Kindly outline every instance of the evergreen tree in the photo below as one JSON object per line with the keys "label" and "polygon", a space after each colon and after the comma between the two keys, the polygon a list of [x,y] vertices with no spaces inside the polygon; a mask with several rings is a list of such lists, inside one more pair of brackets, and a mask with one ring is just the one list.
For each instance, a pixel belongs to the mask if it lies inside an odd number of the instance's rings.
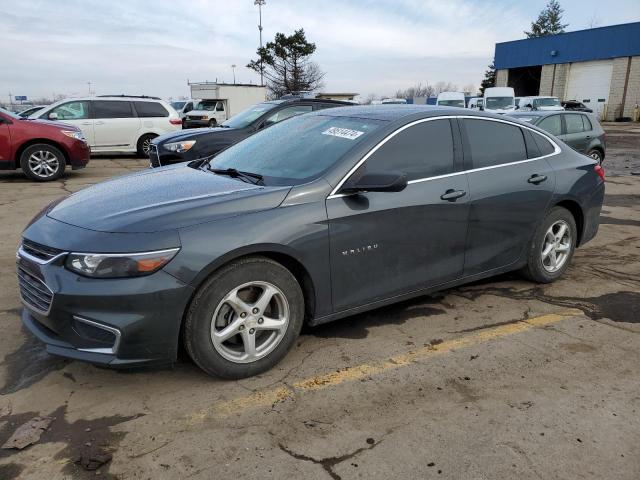
{"label": "evergreen tree", "polygon": [[485,76],[480,85],[479,92],[483,96],[486,88],[490,88],[495,86],[496,78],[495,60],[492,61],[488,68],[485,72]]}
{"label": "evergreen tree", "polygon": [[568,24],[562,24],[562,15],[564,11],[557,0],[550,0],[544,9],[540,13],[536,21],[531,24],[531,32],[524,32],[528,38],[538,37],[560,33],[563,33]]}

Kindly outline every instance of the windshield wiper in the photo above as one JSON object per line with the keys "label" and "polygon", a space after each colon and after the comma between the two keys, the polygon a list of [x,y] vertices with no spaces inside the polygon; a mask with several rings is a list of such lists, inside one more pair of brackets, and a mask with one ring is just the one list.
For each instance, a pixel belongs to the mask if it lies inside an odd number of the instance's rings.
{"label": "windshield wiper", "polygon": [[221,169],[212,168],[208,163],[206,169],[211,172],[216,174],[227,175],[233,178],[238,178],[248,182],[256,185],[260,184],[264,184],[262,175],[250,172],[242,171],[233,168]]}

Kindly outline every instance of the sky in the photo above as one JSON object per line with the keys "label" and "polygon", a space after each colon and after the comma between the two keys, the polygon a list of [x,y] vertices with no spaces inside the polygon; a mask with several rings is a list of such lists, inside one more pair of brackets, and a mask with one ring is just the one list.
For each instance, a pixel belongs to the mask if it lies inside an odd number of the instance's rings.
{"label": "sky", "polygon": [[[189,96],[187,81],[233,81],[233,63],[237,82],[258,83],[260,78],[244,66],[255,56],[258,43],[258,7],[248,0],[0,0],[0,100],[7,101],[10,95],[26,95],[30,98],[63,94],[68,96],[94,94],[141,94],[172,98]],[[548,0],[267,0],[262,12],[264,41],[272,40],[276,32],[290,33],[304,27],[308,39],[318,46],[313,58],[325,73],[325,92],[357,92],[361,94],[393,95],[394,91],[420,83],[452,82],[461,88],[470,84],[478,86],[493,55],[495,43],[522,38]],[[636,21],[640,21],[640,0],[561,0],[567,31]]]}

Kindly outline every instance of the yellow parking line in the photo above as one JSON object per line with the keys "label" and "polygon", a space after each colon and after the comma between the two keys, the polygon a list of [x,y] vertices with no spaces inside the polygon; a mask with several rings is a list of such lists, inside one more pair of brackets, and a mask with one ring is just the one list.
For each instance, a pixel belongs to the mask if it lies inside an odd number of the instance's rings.
{"label": "yellow parking line", "polygon": [[258,391],[248,395],[229,400],[218,402],[207,408],[188,417],[187,424],[193,425],[201,422],[211,417],[225,417],[246,410],[269,406],[277,402],[291,398],[297,393],[322,389],[358,380],[382,373],[401,368],[423,359],[486,342],[491,340],[509,336],[535,328],[559,322],[573,317],[583,315],[582,311],[575,309],[570,309],[560,312],[541,316],[484,330],[473,334],[454,339],[448,340],[436,345],[430,345],[374,363],[347,367],[338,371],[312,377],[292,383],[291,387],[283,386],[273,389]]}

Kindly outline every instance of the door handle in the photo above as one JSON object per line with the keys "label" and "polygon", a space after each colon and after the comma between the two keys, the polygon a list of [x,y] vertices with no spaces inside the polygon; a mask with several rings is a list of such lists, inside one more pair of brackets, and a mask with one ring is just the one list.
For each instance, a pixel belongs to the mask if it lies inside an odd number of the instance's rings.
{"label": "door handle", "polygon": [[466,195],[466,191],[461,190],[457,190],[449,189],[440,197],[443,200],[453,201]]}
{"label": "door handle", "polygon": [[534,184],[538,184],[544,182],[546,179],[547,181],[547,176],[543,175],[533,174],[528,180],[527,179],[528,183]]}
{"label": "door handle", "polygon": [[87,125],[87,126],[92,124],[90,123],[92,122],[83,122],[82,125]]}
{"label": "door handle", "polygon": [[102,125],[106,123],[103,121],[98,121],[94,123],[96,124],[94,125]]}

